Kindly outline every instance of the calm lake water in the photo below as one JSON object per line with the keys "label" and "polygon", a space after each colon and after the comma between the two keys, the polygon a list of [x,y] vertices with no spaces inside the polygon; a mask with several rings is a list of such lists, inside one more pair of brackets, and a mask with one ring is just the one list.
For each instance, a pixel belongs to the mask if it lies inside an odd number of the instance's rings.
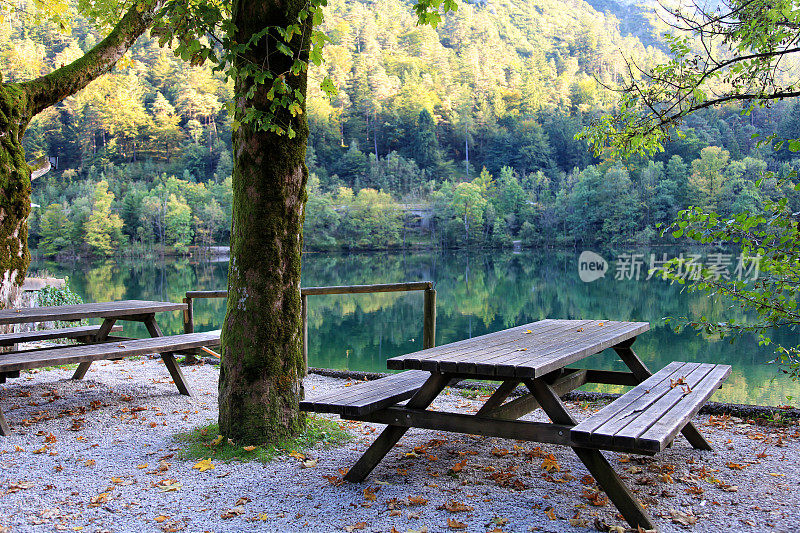
{"label": "calm lake water", "polygon": [[[796,404],[800,394],[800,384],[777,374],[775,366],[768,363],[775,355],[769,350],[759,346],[755,338],[745,338],[732,343],[698,335],[692,330],[676,334],[663,318],[702,314],[713,319],[741,318],[743,313],[699,294],[682,293],[679,287],[657,279],[646,280],[648,265],[643,266],[637,280],[635,269],[628,269],[622,279],[614,279],[623,255],[607,253],[610,270],[606,276],[589,283],[581,281],[578,272],[578,252],[541,250],[517,253],[496,251],[387,253],[307,253],[303,260],[303,286],[385,283],[432,280],[437,290],[437,345],[471,337],[546,318],[648,321],[652,330],[639,337],[633,348],[654,371],[674,360],[730,363],[734,369],[724,388],[715,394],[714,400],[767,405]],[[384,372],[386,358],[422,349],[422,292],[309,297],[309,360],[310,366]],[[31,269],[70,278],[70,286],[88,302],[131,299],[180,301],[187,290],[226,289],[227,262],[210,263],[168,259],[94,263],[55,263],[36,260]],[[224,299],[195,301],[195,325],[197,331],[220,328],[225,312]],[[609,351],[580,363],[594,368],[625,369]],[[165,333],[183,332],[179,312],[157,317]],[[147,336],[141,325],[124,322],[123,326],[132,336]],[[616,390],[612,387],[586,386],[594,390]],[[647,262],[650,251],[640,251]],[[735,259],[729,269],[734,273]],[[655,251],[658,258],[665,251]]]}

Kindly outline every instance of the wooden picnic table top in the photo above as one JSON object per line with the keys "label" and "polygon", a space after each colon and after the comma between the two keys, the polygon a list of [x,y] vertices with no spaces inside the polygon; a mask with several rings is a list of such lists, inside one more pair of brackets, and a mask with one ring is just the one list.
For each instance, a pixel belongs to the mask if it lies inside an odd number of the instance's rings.
{"label": "wooden picnic table top", "polygon": [[121,301],[89,303],[70,305],[38,307],[0,310],[0,325],[7,324],[53,321],[68,321],[92,318],[114,318],[123,319],[127,316],[145,315],[160,312],[180,310],[185,310],[188,306],[183,303],[137,300],[121,300]]}
{"label": "wooden picnic table top", "polygon": [[501,379],[506,378],[536,378],[631,339],[649,330],[648,322],[628,322],[597,320],[571,320],[548,319],[505,330],[387,359],[387,367],[394,370],[411,369],[427,370],[431,372],[473,375],[477,377]]}

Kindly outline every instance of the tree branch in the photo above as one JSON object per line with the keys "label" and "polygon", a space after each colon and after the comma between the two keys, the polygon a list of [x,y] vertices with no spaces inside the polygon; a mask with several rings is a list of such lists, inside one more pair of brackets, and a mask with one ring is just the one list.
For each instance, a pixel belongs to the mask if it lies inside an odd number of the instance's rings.
{"label": "tree branch", "polygon": [[28,93],[29,116],[32,117],[52,105],[81,90],[92,81],[110,70],[142,33],[150,27],[161,4],[161,0],[141,0],[134,4],[116,25],[109,35],[79,59],[48,74],[19,85]]}

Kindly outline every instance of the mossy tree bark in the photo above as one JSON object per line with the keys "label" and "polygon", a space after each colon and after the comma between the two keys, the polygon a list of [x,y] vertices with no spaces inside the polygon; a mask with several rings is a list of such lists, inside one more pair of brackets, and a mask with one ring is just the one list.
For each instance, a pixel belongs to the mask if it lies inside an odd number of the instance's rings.
{"label": "mossy tree bark", "polygon": [[[219,389],[219,432],[239,443],[256,444],[292,436],[302,429],[304,418],[297,407],[302,395],[300,379],[304,372],[301,348],[301,315],[300,270],[307,169],[304,163],[308,130],[305,112],[295,117],[286,112],[276,122],[291,123],[297,135],[293,138],[261,130],[253,124],[244,124],[233,133],[235,160],[233,174],[233,217],[231,235],[231,259],[229,267],[227,312],[223,327],[223,351]],[[303,0],[234,0],[233,21],[237,29],[236,42],[243,43],[267,26],[285,27],[297,21],[298,13],[304,6]],[[293,58],[275,53],[275,42],[264,38],[239,60],[264,67],[276,75],[290,70]],[[252,100],[236,100],[236,118],[241,120],[247,107],[267,109],[269,84],[257,85]],[[236,94],[245,94],[255,85],[252,78],[242,76],[236,82]],[[291,87],[306,93],[305,74],[286,78]],[[290,44],[300,48],[302,40],[295,37]]]}
{"label": "mossy tree bark", "polygon": [[151,25],[160,0],[143,0],[135,4],[122,18],[108,36],[83,56],[75,61],[39,78],[21,83],[3,83],[0,76],[0,267],[2,271],[0,282],[0,308],[12,305],[17,292],[23,281],[30,263],[30,256],[27,246],[28,231],[27,220],[30,211],[31,167],[26,163],[22,140],[25,130],[33,117],[48,107],[77,92],[99,76],[110,70],[134,42]]}

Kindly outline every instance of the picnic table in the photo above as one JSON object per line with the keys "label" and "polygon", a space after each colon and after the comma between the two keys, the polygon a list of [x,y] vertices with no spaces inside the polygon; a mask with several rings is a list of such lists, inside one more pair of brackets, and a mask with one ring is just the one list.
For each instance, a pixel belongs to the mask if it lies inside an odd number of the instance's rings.
{"label": "picnic table", "polygon": [[[690,420],[731,372],[728,365],[673,362],[653,375],[631,347],[637,336],[649,330],[649,323],[588,320],[561,320],[549,319],[388,359],[387,368],[404,372],[332,392],[300,402],[302,410],[340,414],[342,418],[388,425],[345,476],[346,481],[362,482],[410,427],[558,444],[571,447],[627,521],[634,527],[653,528],[655,523],[639,501],[618,476],[600,450],[653,455],[667,448],[680,431],[696,449],[713,449]],[[434,411],[427,409],[446,386],[463,379],[500,381],[498,388],[475,414]],[[579,424],[560,397],[587,383],[626,385],[634,388]],[[611,347],[630,371],[613,371],[566,367]],[[537,408],[542,408],[552,422],[546,423],[517,420]],[[505,401],[521,383],[529,392],[512,400]]]}
{"label": "picnic table", "polygon": [[[155,318],[156,313],[180,310],[186,312],[187,305],[182,303],[136,300],[120,301],[0,310],[0,325],[61,321],[77,321],[93,318],[102,318],[101,325],[79,326],[56,329],[0,334],[0,346],[15,346],[23,342],[57,339],[73,339],[82,344],[65,346],[57,346],[27,350],[15,350],[0,354],[0,384],[8,378],[18,377],[21,370],[74,363],[79,363],[72,379],[83,379],[94,360],[114,360],[132,356],[159,353],[180,393],[191,396],[192,392],[173,354],[205,346],[219,345],[220,331],[164,336]],[[122,330],[117,321],[143,322],[151,338],[143,339],[134,339],[112,335]],[[0,409],[0,435],[8,435],[11,431]]]}

